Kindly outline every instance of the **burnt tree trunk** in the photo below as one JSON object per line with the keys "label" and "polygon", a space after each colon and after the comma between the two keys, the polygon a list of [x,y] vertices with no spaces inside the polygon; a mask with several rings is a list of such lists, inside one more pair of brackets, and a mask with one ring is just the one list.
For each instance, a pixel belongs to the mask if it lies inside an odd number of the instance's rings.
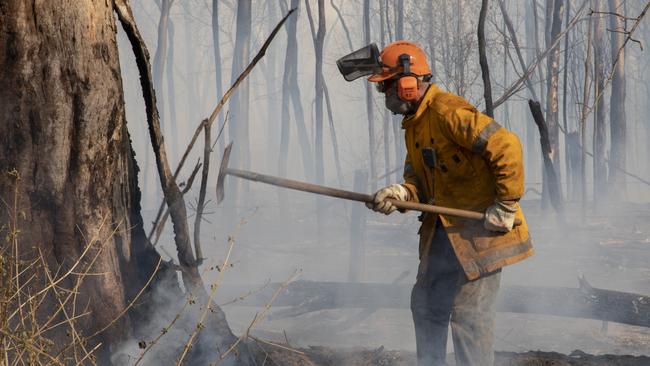
{"label": "burnt tree trunk", "polygon": [[[296,15],[288,19],[285,27],[287,35],[287,45],[285,55],[282,88],[281,121],[279,154],[278,163],[278,172],[281,177],[287,177],[289,153],[291,122],[290,103],[293,107],[293,113],[299,145],[301,150],[301,159],[305,178],[310,181],[313,176],[313,156],[306,127],[302,105],[300,89],[297,79],[298,56],[297,31],[297,22],[300,12],[300,0],[291,0],[290,9],[296,9]],[[289,209],[286,189],[278,190],[281,218],[288,218]]]}
{"label": "burnt tree trunk", "polygon": [[[526,165],[527,176],[538,181],[539,181],[541,171],[539,161],[539,146],[536,142],[537,134],[537,129],[531,124],[526,124],[526,141],[525,145]],[[525,7],[525,34],[526,38],[525,43],[526,57],[526,61],[528,65],[534,62],[537,56],[538,44],[536,33],[537,29],[536,25],[537,19],[535,15],[534,5],[534,1],[527,1]],[[544,95],[539,95],[533,90],[529,88],[529,97],[534,100],[543,101]],[[541,68],[538,66],[538,75]],[[533,85],[531,80],[531,87],[536,87]],[[539,83],[541,88],[542,83]],[[533,75],[531,73],[531,79]]]}
{"label": "burnt tree trunk", "polygon": [[[244,169],[248,169],[250,165],[249,148],[249,100],[250,94],[249,79],[247,78],[237,90],[235,90],[230,99],[229,107],[230,115],[229,130],[230,138],[234,143],[232,154],[230,161],[231,167],[240,167]],[[236,30],[235,47],[233,53],[231,75],[232,82],[234,82],[250,60],[251,26],[252,8],[252,4],[251,0],[242,0],[237,2]],[[237,200],[238,185],[241,184],[244,190],[247,190],[248,182],[237,182],[230,185],[231,189],[228,195],[232,201],[236,204]]]}
{"label": "burnt tree trunk", "polygon": [[[219,21],[219,0],[212,0],[212,12],[211,21],[213,41],[213,50],[215,69],[215,82],[216,100],[221,100],[223,93],[222,68],[221,55]],[[225,139],[220,137],[218,151],[223,151],[225,147]],[[219,127],[223,123],[224,119],[221,113],[218,118],[218,123]]]}
{"label": "burnt tree trunk", "polygon": [[581,219],[584,224],[586,217],[587,196],[586,165],[586,159],[587,153],[586,149],[587,143],[587,122],[588,106],[590,90],[589,84],[590,80],[590,69],[592,53],[592,31],[593,27],[591,23],[594,20],[590,20],[587,24],[587,44],[585,52],[583,87],[582,105],[580,115],[580,145],[581,149],[580,164],[581,207]]}
{"label": "burnt tree trunk", "polygon": [[[576,192],[572,189],[576,188],[577,174],[579,171],[572,160],[571,153],[575,153],[575,151],[569,151],[577,146],[575,145],[570,146],[570,138],[574,139],[574,143],[580,140],[575,140],[576,136],[569,137],[570,134],[568,124],[568,112],[567,107],[569,96],[569,92],[568,77],[570,61],[570,53],[569,42],[570,34],[566,34],[564,41],[564,48],[563,87],[562,91],[563,95],[562,100],[563,129],[565,133],[564,145],[565,155],[565,173],[567,188],[567,201],[573,200],[573,197],[576,197]],[[565,26],[568,26],[570,21],[571,3],[569,0],[566,4],[565,15]],[[575,34],[575,29],[571,31]],[[572,169],[570,168],[574,165]]]}
{"label": "burnt tree trunk", "polygon": [[[92,317],[81,317],[77,325],[84,334],[90,334],[106,326],[124,310],[155,269],[159,256],[146,240],[140,214],[140,193],[137,183],[138,172],[126,125],[121,74],[118,57],[115,19],[111,2],[77,1],[73,7],[64,1],[33,2],[29,1],[0,1],[0,109],[0,200],[12,203],[14,187],[20,192],[17,207],[21,214],[17,221],[21,245],[19,253],[23,259],[35,258],[38,249],[42,252],[52,273],[67,269],[90,245],[90,257],[98,256],[89,271],[100,274],[84,278],[77,300],[78,310],[87,305]],[[99,350],[100,362],[108,362],[109,348],[132,334],[134,319],[127,314],[94,340],[103,343]],[[3,208],[0,212],[0,228],[10,220],[10,212]],[[22,179],[12,180],[6,171],[15,169]]]}
{"label": "burnt tree trunk", "polygon": [[[406,154],[404,139],[404,134],[401,128],[401,116],[391,115],[392,121],[394,139],[395,159],[396,165],[404,162]],[[398,0],[397,2],[393,2],[393,8],[395,15],[395,37],[392,41],[404,40],[404,0]],[[395,179],[399,182],[402,178],[401,169],[398,169],[395,174]],[[387,25],[391,24],[390,19],[387,18]],[[372,177],[370,178],[374,180],[376,178]],[[387,10],[389,7],[387,2]]]}
{"label": "burnt tree trunk", "polygon": [[[388,186],[391,182],[391,177],[389,173],[391,169],[390,156],[390,145],[391,123],[391,117],[389,109],[384,109],[382,115],[382,125],[384,149],[384,165],[385,185]],[[386,9],[388,5],[384,0],[380,0],[380,46],[382,50],[386,44],[386,30],[389,20],[386,13]]]}
{"label": "burnt tree trunk", "polygon": [[[609,176],[608,183],[609,189],[608,194],[609,198],[619,200],[624,199],[626,190],[625,183],[625,178],[623,170],[626,169],[626,116],[625,103],[626,95],[625,64],[625,51],[624,47],[625,34],[621,33],[624,29],[623,20],[617,16],[610,16],[611,58],[614,65],[612,79],[612,85],[610,101],[610,120],[611,152],[609,160]],[[621,0],[609,0],[609,11],[615,13],[622,13],[622,4]]]}
{"label": "burnt tree trunk", "polygon": [[[553,178],[549,177],[549,173],[546,161],[543,176],[543,197],[548,197],[552,200],[547,194],[550,189],[550,185],[555,184],[551,179],[555,179],[558,183],[561,182],[560,173],[560,165],[559,124],[558,101],[560,52],[560,48],[558,44],[551,52],[547,60],[547,70],[546,89],[547,93],[546,104],[546,122],[548,130],[548,136],[550,147],[550,156],[553,167],[554,173],[557,177]],[[563,0],[548,0],[546,6],[551,8],[547,10],[547,31],[551,31],[547,36],[546,40],[547,47],[555,42],[561,30],[562,22],[562,18]],[[562,194],[561,185],[560,187],[560,200]]]}
{"label": "burnt tree trunk", "polygon": [[[606,194],[607,166],[605,161],[606,157],[606,127],[605,100],[600,94],[604,93],[605,79],[604,48],[604,37],[605,27],[604,20],[601,15],[595,15],[594,26],[593,54],[594,66],[594,99],[598,101],[594,106],[593,157],[594,200],[594,208],[598,209],[600,201],[604,198]],[[593,7],[594,11],[602,11],[601,0],[595,0]]]}
{"label": "burnt tree trunk", "polygon": [[163,76],[167,60],[168,46],[168,40],[170,17],[170,12],[173,0],[161,0],[159,6],[160,14],[157,31],[157,46],[153,61],[153,75],[154,83],[158,96],[158,104],[161,111],[163,124],[167,119],[164,113],[163,92]]}
{"label": "burnt tree trunk", "polygon": [[552,160],[553,154],[553,150],[549,133],[548,125],[544,119],[540,104],[541,103],[531,100],[529,100],[528,104],[535,123],[539,129],[541,146],[546,178],[549,197],[551,204],[557,213],[557,218],[559,223],[564,223],[564,213],[561,186],[558,174]]}
{"label": "burnt tree trunk", "polygon": [[174,79],[174,72],[173,68],[174,64],[174,47],[175,29],[173,21],[170,18],[168,26],[168,39],[167,62],[167,66],[165,70],[165,75],[167,87],[166,90],[166,100],[169,114],[166,114],[167,118],[168,131],[170,160],[174,164],[180,158],[178,155],[178,144],[180,137],[177,121],[176,100],[176,89]]}
{"label": "burnt tree trunk", "polygon": [[315,66],[315,140],[314,144],[315,150],[315,179],[318,184],[324,183],[324,164],[323,141],[323,121],[324,117],[323,108],[323,85],[324,81],[323,76],[323,48],[326,29],[324,0],[318,0],[318,25],[315,38],[314,37],[315,57],[316,59]]}
{"label": "burnt tree trunk", "polygon": [[478,23],[477,34],[478,41],[479,59],[484,89],[484,95],[486,114],[490,117],[494,118],[494,112],[492,103],[491,80],[490,82],[489,67],[485,47],[485,20],[488,8],[488,0],[482,0]]}
{"label": "burnt tree trunk", "polygon": [[[374,117],[374,110],[372,94],[372,84],[367,81],[365,90],[366,108],[366,114],[368,123],[369,155],[370,188],[373,192],[376,188],[376,178],[377,176],[376,165],[375,128],[374,127],[375,122]],[[371,44],[370,25],[370,0],[363,0],[363,24],[364,44]]]}

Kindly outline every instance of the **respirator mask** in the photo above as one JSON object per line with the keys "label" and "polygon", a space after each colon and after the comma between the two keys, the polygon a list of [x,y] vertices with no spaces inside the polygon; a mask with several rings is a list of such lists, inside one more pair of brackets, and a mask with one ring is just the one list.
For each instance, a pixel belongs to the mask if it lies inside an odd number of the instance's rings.
{"label": "respirator mask", "polygon": [[[420,80],[416,76],[407,74],[400,77],[381,81],[376,84],[377,90],[385,95],[385,105],[392,113],[405,115],[410,114],[415,112],[417,108],[417,102],[419,95]],[[409,73],[408,55],[403,55],[399,57],[404,59],[403,65],[405,73]]]}

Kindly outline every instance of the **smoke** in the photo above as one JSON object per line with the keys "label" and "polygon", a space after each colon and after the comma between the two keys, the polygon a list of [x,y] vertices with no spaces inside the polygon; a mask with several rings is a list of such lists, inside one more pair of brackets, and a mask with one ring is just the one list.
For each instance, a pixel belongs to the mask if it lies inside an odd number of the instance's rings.
{"label": "smoke", "polygon": [[[522,202],[536,250],[534,257],[504,269],[501,287],[514,286],[578,287],[578,275],[583,274],[593,287],[650,295],[649,243],[650,187],[637,179],[627,175],[625,187],[610,187],[625,192],[622,202],[606,203],[593,207],[592,161],[587,159],[587,204],[583,212],[581,198],[566,194],[570,187],[563,149],[560,153],[560,169],[566,202],[566,222],[558,222],[556,212],[539,208],[542,177],[537,134],[525,101],[526,94],[520,94],[496,111],[496,117],[521,137],[525,150],[527,192]],[[303,270],[302,280],[348,282],[352,236],[351,203],[325,199],[325,216],[317,222],[316,198],[305,193],[287,192],[288,212],[281,211],[279,189],[253,183],[237,202],[228,197],[220,207],[214,203],[214,187],[210,185],[202,236],[205,255],[216,263],[228,250],[225,237],[243,215],[248,223],[237,237],[232,264],[223,278],[225,284],[253,289],[268,281],[283,282],[297,267]],[[389,133],[389,161],[383,162],[383,143],[377,143],[377,151],[369,151],[363,82],[344,83],[332,61],[348,52],[346,36],[338,25],[328,28],[324,73],[332,99],[334,123],[340,151],[343,183],[336,178],[331,135],[325,132],[325,184],[352,190],[355,169],[367,169],[370,154],[376,154],[380,173],[400,168],[403,162],[395,157],[395,144],[404,137],[381,129],[381,115],[377,116],[375,141],[382,142],[385,133]],[[361,309],[322,310],[294,317],[260,322],[252,333],[298,346],[315,345],[385,347],[389,349],[413,350],[415,344],[411,315],[409,309],[380,309],[360,319]],[[497,320],[496,350],[520,351],[532,349],[567,352],[577,348],[594,353],[644,353],[650,340],[648,329],[596,321],[543,315],[499,313]],[[184,147],[200,120],[192,120],[186,116],[207,116],[217,102],[215,92],[209,12],[190,4],[191,17],[174,17],[178,39],[185,40],[186,29],[192,32],[191,43],[176,41],[176,55],[190,54],[191,68],[184,57],[175,61],[177,93],[184,95],[176,100],[178,136],[165,132],[166,142]],[[271,175],[278,173],[282,77],[287,36],[281,31],[264,60],[250,76],[251,96],[250,140],[233,142],[250,144],[252,170]],[[368,211],[366,219],[365,259],[361,282],[393,283],[407,270],[411,274],[397,283],[407,286],[414,281],[418,263],[417,214],[394,214],[386,217]],[[120,47],[128,121],[141,171],[140,181],[145,197],[145,222],[151,222],[160,199],[154,159],[147,159],[149,146],[136,70],[120,35]],[[649,71],[639,53],[631,52],[628,71],[643,80],[630,83],[628,97],[629,142],[627,169],[647,180],[650,127],[647,123],[648,104],[645,99]],[[301,122],[291,115],[287,178],[305,179],[297,125],[303,122],[313,142],[313,46],[304,11],[298,21],[298,77],[305,117]],[[196,325],[200,306],[189,306],[143,361],[148,365],[176,359]],[[114,357],[131,364],[142,351],[137,342],[153,340],[179,312],[184,302],[159,293],[160,308],[147,326],[137,332],[142,336],[125,343]],[[247,307],[237,303],[223,307],[234,333],[242,334],[259,308]],[[222,16],[222,75],[229,76],[234,36],[233,13]],[[455,91],[454,68],[440,38],[436,80],[443,89]],[[156,24],[145,15],[158,13],[153,5],[134,4],[134,9],[148,46],[155,46]],[[266,37],[267,21],[260,9],[252,10],[259,26],[253,30],[253,49]],[[169,226],[157,245],[164,258],[177,260]],[[468,83],[464,97],[478,103],[481,87],[477,83]],[[467,80],[473,80],[479,73],[470,60],[477,60],[471,47],[468,51]],[[349,26],[362,11],[345,2],[344,13]],[[494,67],[495,95],[499,95],[507,78]],[[222,153],[215,147],[210,175],[214,183]],[[417,22],[410,23],[412,36],[425,43]],[[424,21],[415,9],[406,9],[406,18]],[[186,196],[190,214],[197,192],[194,188]],[[375,110],[384,113],[383,100],[374,93]],[[463,25],[470,41],[475,28],[471,22]],[[495,62],[504,56],[495,46],[490,57]],[[361,34],[352,33],[352,43],[362,47]],[[188,161],[196,161],[202,152],[199,144]],[[327,6],[331,24],[338,24],[337,15]],[[370,193],[372,184],[384,183],[383,179],[371,182],[360,191]],[[207,284],[215,280],[214,271],[204,275]],[[578,115],[573,106],[568,115],[575,122]],[[453,9],[444,9],[443,16],[453,17]],[[391,182],[399,181],[398,174],[389,176]],[[228,178],[227,185],[238,184],[234,178]],[[218,296],[219,304],[231,300]],[[186,19],[197,19],[186,28]],[[564,147],[564,136],[560,134],[560,146]],[[199,340],[211,343],[207,335]],[[171,157],[173,167],[179,156]]]}

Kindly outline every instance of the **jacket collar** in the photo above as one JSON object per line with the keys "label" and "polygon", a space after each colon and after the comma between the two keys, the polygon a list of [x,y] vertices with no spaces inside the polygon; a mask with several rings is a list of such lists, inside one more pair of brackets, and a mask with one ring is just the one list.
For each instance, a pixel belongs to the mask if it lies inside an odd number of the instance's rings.
{"label": "jacket collar", "polygon": [[402,122],[402,129],[406,129],[408,127],[418,123],[422,115],[433,101],[435,97],[440,91],[436,84],[431,83],[427,89],[418,107],[417,111],[413,114],[405,116]]}

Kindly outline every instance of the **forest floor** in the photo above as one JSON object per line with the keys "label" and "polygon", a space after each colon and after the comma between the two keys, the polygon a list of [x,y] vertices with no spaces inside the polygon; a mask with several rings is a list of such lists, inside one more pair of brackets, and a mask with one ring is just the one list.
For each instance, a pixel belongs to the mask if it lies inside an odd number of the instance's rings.
{"label": "forest floor", "polygon": [[[552,211],[544,214],[537,199],[522,202],[536,250],[534,257],[504,269],[502,285],[578,287],[578,275],[583,275],[593,287],[650,295],[650,203],[627,203],[603,208],[596,214],[590,206],[583,221],[579,203],[568,205],[566,222],[558,223]],[[244,210],[237,216],[245,218],[246,223],[237,234],[233,258],[234,267],[226,272],[224,283],[255,289],[267,281],[282,282],[296,269],[301,269],[302,280],[344,282],[348,280],[350,244],[350,205],[329,202],[328,223],[318,223],[311,197],[295,195],[291,217],[279,217],[273,203],[260,202],[255,210]],[[251,333],[257,339],[282,345],[296,351],[258,342],[268,365],[415,365],[414,335],[411,315],[409,309],[379,309],[369,316],[358,318],[363,309],[336,309],[313,312],[290,318],[273,318],[274,312],[284,309],[272,307],[269,318],[256,323]],[[531,314],[497,313],[495,336],[496,365],[511,365],[650,365],[650,329],[602,321]],[[413,282],[417,265],[417,220],[415,214],[382,216],[368,212],[364,265],[362,282],[392,283],[409,271],[408,276],[399,283]],[[204,243],[210,242],[208,258],[223,258],[226,252],[225,233],[232,233],[236,220],[216,211],[212,233],[204,233]],[[259,308],[235,305],[223,306],[235,334],[245,332]],[[233,299],[217,298],[219,304]],[[163,241],[170,253],[174,249]],[[454,352],[449,343],[448,353]]]}
{"label": "forest floor", "polygon": [[[262,364],[270,366],[403,366],[416,366],[415,354],[411,352],[385,350],[383,347],[374,350],[360,349],[335,349],[324,347],[312,347],[304,349],[290,351],[268,346],[261,347],[258,357]],[[646,366],[650,365],[650,357],[642,356],[616,355],[590,355],[580,351],[575,351],[568,355],[552,352],[531,351],[523,353],[501,352],[495,352],[495,366]],[[451,354],[447,356],[449,366],[455,366],[454,358]]]}
{"label": "forest floor", "polygon": [[[271,346],[262,346],[258,357],[262,363],[271,366],[279,365],[286,366],[415,366],[415,354],[411,352],[385,350],[383,347],[374,350],[360,349],[335,349],[324,347],[312,347],[304,349],[290,351]],[[495,366],[646,366],[650,365],[650,357],[622,355],[590,355],[580,351],[575,351],[568,355],[552,352],[531,351],[523,353],[503,352],[495,352]],[[453,355],[448,355],[448,366],[455,366]]]}

